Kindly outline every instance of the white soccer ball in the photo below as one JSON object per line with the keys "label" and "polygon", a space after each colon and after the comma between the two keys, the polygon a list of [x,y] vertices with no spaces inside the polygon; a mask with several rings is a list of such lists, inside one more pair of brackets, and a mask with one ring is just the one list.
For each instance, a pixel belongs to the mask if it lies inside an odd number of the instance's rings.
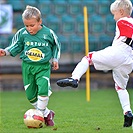
{"label": "white soccer ball", "polygon": [[25,112],[24,117],[24,124],[29,128],[39,128],[43,127],[44,119],[42,112],[36,109],[29,109],[29,110]]}

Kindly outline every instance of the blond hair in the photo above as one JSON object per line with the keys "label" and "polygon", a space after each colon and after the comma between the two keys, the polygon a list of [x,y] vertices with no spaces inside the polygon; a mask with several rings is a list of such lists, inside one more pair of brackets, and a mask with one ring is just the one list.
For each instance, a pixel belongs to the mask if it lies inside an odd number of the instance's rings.
{"label": "blond hair", "polygon": [[126,15],[131,15],[133,9],[132,4],[130,0],[114,0],[116,1],[112,3],[110,7],[111,12],[114,11],[122,9],[128,14]]}
{"label": "blond hair", "polygon": [[41,17],[41,12],[35,7],[31,6],[27,5],[29,6],[26,6],[26,8],[23,13],[22,16],[23,21],[25,19],[29,19],[34,18],[38,20],[36,21],[40,21]]}

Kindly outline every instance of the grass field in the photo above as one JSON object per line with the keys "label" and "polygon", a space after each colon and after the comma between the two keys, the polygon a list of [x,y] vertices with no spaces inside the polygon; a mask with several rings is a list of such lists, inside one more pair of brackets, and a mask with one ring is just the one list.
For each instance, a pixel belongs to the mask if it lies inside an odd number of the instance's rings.
{"label": "grass field", "polygon": [[[23,116],[24,112],[31,108],[32,108],[27,99],[26,100],[25,92],[21,91],[11,92],[2,92],[0,93],[1,97],[0,110],[1,119],[0,126],[0,133],[55,133],[109,133],[133,133],[133,129],[131,127],[129,128],[123,128],[123,115],[121,107],[118,99],[117,94],[114,89],[102,89],[98,90],[91,90],[91,101],[89,102],[86,101],[86,97],[85,90],[67,90],[57,91],[53,92],[49,102],[49,108],[54,110],[56,114],[55,117],[55,126],[53,127],[44,127],[40,129],[29,129],[24,125],[23,120]],[[133,92],[132,88],[128,90],[130,94],[130,99]]]}

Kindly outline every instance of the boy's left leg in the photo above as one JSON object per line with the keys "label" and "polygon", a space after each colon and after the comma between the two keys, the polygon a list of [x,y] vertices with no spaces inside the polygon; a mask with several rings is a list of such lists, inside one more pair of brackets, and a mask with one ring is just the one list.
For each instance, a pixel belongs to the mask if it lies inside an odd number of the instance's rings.
{"label": "boy's left leg", "polygon": [[50,80],[50,69],[45,70],[47,69],[44,70],[39,72],[36,76],[36,81],[38,88],[38,97],[37,108],[43,112],[44,116],[44,118],[46,126],[54,126],[54,115],[55,115],[54,111],[48,109],[47,107],[49,100],[49,96],[50,96],[52,92],[51,93]]}
{"label": "boy's left leg", "polygon": [[82,58],[82,59],[77,65],[72,73],[72,77],[64,79],[59,80],[57,81],[57,85],[61,87],[72,86],[70,87],[77,88],[78,87],[78,83],[83,74],[86,72],[89,66],[92,62],[91,61],[92,53],[89,53],[91,54],[87,54],[89,55]]}
{"label": "boy's left leg", "polygon": [[41,110],[43,112],[44,116],[44,121],[47,127],[48,126],[54,126],[54,121],[53,118],[54,120],[54,115],[55,115],[54,111],[48,109],[47,107],[49,99],[49,97],[45,96],[46,97],[40,96],[38,96],[38,102],[37,109]]}

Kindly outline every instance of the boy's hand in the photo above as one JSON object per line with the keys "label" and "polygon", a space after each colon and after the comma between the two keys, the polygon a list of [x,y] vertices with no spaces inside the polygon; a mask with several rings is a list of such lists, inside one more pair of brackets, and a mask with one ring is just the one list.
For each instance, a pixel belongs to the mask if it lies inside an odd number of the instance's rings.
{"label": "boy's hand", "polygon": [[0,49],[0,56],[5,56],[6,54],[6,52],[2,49]]}
{"label": "boy's hand", "polygon": [[59,68],[58,62],[54,62],[56,61],[52,62],[53,67],[51,68],[54,70],[60,69]]}

